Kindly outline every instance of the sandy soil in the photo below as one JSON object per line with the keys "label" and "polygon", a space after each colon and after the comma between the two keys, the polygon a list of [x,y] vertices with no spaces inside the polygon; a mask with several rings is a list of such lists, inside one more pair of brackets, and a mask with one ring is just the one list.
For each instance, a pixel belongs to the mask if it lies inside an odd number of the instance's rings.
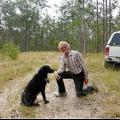
{"label": "sandy soil", "polygon": [[35,73],[35,71],[29,74],[24,77],[15,79],[16,80],[12,80],[5,84],[0,91],[0,118],[62,118],[101,118],[103,113],[104,113],[104,106],[100,103],[100,99],[103,99],[104,96],[102,95],[100,91],[96,93],[92,94],[89,94],[88,96],[80,98],[77,98],[75,94],[75,88],[74,83],[72,79],[67,80],[69,79],[64,80],[67,92],[67,97],[57,98],[54,96],[54,92],[58,91],[57,90],[57,85],[55,80],[51,80],[49,84],[47,84],[46,89],[46,93],[47,99],[51,102],[48,104],[44,104],[41,94],[38,96],[37,101],[38,103],[39,101],[40,106],[36,107],[32,107],[28,108],[20,105],[21,94],[24,88],[28,82],[32,77]]}

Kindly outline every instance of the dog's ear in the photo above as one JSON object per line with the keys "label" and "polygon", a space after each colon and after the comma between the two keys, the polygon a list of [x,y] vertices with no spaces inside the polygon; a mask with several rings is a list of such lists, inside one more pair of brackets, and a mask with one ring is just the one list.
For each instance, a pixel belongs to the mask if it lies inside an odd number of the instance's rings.
{"label": "dog's ear", "polygon": [[41,68],[38,70],[38,74],[41,74],[43,70],[43,68]]}

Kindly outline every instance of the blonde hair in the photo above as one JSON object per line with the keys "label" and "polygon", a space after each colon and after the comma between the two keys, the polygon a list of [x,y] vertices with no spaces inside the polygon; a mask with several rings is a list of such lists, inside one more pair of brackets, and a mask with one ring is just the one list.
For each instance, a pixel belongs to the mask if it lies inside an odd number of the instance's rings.
{"label": "blonde hair", "polygon": [[70,49],[70,44],[69,43],[65,41],[61,41],[60,43],[59,41],[58,48],[61,49],[63,47],[67,47],[65,48]]}

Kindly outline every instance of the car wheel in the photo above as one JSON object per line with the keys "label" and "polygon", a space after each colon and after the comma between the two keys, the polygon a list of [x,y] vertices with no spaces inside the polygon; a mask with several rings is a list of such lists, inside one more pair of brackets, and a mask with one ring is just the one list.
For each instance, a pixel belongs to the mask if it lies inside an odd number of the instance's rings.
{"label": "car wheel", "polygon": [[111,68],[112,65],[108,62],[106,60],[104,63],[104,66],[106,69]]}

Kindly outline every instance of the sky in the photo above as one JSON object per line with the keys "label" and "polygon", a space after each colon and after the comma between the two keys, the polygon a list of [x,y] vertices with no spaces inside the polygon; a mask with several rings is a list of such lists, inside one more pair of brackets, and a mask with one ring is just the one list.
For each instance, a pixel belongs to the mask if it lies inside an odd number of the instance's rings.
{"label": "sky", "polygon": [[[56,18],[60,15],[56,13],[56,11],[57,7],[55,7],[56,4],[56,6],[60,7],[62,2],[64,2],[64,0],[47,0],[49,5],[52,7],[49,9],[48,10],[48,15],[49,13],[51,17],[55,16]],[[118,12],[118,10],[116,10],[113,12],[113,16],[116,16]],[[119,5],[120,5],[120,0],[117,0]],[[95,1],[96,3],[96,0],[92,0]],[[101,1],[102,0],[100,0],[100,1]]]}
{"label": "sky", "polygon": [[52,16],[56,16],[57,17],[56,11],[57,7],[54,6],[56,6],[60,7],[62,2],[63,1],[65,0],[47,0],[49,5],[52,7],[48,9],[48,13]]}
{"label": "sky", "polygon": [[53,6],[55,4],[60,5],[63,0],[47,0],[49,4]]}

